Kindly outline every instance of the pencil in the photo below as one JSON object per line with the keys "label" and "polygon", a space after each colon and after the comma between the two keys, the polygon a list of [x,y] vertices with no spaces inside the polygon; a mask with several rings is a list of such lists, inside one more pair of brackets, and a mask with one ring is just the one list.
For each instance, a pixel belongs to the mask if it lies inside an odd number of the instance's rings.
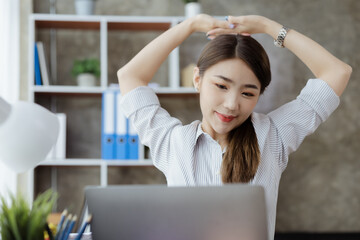
{"label": "pencil", "polygon": [[85,222],[78,233],[76,239],[74,240],[81,240],[81,238],[86,228],[91,221],[92,219],[92,215],[90,214]]}
{"label": "pencil", "polygon": [[57,227],[56,233],[55,240],[58,240],[60,230],[61,230],[64,220],[67,214],[67,209],[66,209],[62,212],[60,221]]}
{"label": "pencil", "polygon": [[77,218],[76,214],[72,219],[67,230],[66,231],[63,238],[61,239],[63,240],[67,240],[74,226],[77,219]]}
{"label": "pencil", "polygon": [[70,224],[70,222],[72,218],[72,214],[69,214],[69,215],[66,219],[64,223],[62,228],[59,233],[58,240],[62,240]]}

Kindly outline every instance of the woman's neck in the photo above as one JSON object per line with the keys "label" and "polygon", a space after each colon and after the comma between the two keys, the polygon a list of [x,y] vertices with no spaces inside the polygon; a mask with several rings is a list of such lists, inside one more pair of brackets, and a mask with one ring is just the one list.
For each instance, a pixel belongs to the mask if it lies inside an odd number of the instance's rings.
{"label": "woman's neck", "polygon": [[206,133],[212,137],[221,147],[222,150],[224,150],[228,144],[227,139],[227,134],[218,134],[217,132],[213,131],[208,131],[204,125],[205,124],[201,124],[202,131]]}

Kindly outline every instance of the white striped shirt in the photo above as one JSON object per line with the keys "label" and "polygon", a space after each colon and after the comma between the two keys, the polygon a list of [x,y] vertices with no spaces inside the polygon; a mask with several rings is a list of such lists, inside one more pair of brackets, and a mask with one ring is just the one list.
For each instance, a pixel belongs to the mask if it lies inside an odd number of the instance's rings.
{"label": "white striped shirt", "polygon": [[[170,116],[167,111],[162,108],[156,95],[150,87],[138,87],[127,94],[122,98],[121,107],[125,114],[133,122],[142,143],[150,148],[151,156],[155,166],[165,174],[169,186],[222,185],[220,170],[223,152],[220,145],[209,135],[201,130],[201,121],[195,121],[188,125],[184,125],[177,119]],[[288,163],[288,155],[297,149],[305,137],[315,131],[320,124],[326,120],[339,104],[339,98],[327,83],[318,79],[310,79],[297,98],[266,115],[257,113],[252,113],[252,120],[256,133],[261,154],[261,160],[254,178],[249,184],[260,185],[264,187],[267,207],[269,239],[273,239],[275,230],[276,210],[280,178]]]}

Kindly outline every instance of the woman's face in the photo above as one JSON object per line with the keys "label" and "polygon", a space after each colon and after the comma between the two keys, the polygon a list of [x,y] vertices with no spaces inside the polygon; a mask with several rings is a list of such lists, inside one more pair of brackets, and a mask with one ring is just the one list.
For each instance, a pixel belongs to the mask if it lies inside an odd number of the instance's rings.
{"label": "woman's face", "polygon": [[230,59],[219,62],[207,69],[202,77],[199,76],[199,72],[197,68],[195,69],[194,80],[195,87],[199,88],[200,96],[200,105],[203,116],[202,123],[203,130],[209,134],[216,140],[223,139],[233,129],[239,126],[249,117],[257,103],[260,95],[260,82],[246,63],[239,59]]}

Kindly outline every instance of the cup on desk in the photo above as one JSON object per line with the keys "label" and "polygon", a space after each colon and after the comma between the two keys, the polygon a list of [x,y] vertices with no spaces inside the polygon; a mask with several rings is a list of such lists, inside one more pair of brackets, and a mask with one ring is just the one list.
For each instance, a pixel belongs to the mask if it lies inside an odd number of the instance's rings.
{"label": "cup on desk", "polygon": [[[87,233],[83,233],[82,238],[81,236],[81,240],[92,240],[92,236],[91,232]],[[75,240],[78,234],[76,233],[71,233],[68,239],[69,240]]]}

